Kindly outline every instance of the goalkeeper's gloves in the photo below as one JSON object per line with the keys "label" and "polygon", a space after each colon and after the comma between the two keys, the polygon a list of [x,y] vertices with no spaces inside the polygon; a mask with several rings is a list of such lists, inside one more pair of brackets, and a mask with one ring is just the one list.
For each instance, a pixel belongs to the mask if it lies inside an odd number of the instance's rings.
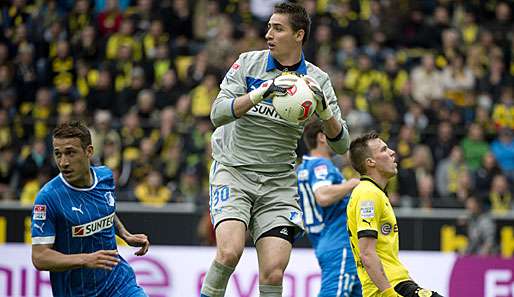
{"label": "goalkeeper's gloves", "polygon": [[315,100],[317,101],[316,108],[316,112],[319,118],[324,121],[329,119],[333,116],[333,112],[329,106],[325,95],[317,81],[309,75],[305,75],[301,77],[306,81],[306,82],[310,89],[313,91]]}
{"label": "goalkeeper's gloves", "polygon": [[400,295],[396,293],[396,292],[393,287],[391,287],[382,292],[381,296],[384,297],[400,297]]}
{"label": "goalkeeper's gloves", "polygon": [[297,78],[290,76],[279,76],[274,79],[263,82],[259,87],[252,91],[248,93],[251,101],[255,105],[259,103],[264,99],[270,97],[278,96],[282,96],[286,94],[288,89],[292,87],[296,82]]}

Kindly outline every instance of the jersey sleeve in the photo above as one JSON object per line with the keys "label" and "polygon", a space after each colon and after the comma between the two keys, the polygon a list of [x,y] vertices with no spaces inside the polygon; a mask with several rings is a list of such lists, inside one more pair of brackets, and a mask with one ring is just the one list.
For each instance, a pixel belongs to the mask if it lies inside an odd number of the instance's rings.
{"label": "jersey sleeve", "polygon": [[346,121],[342,119],[342,116],[337,97],[334,90],[331,82],[328,75],[326,79],[322,84],[323,93],[325,94],[329,108],[331,108],[335,119],[340,122],[342,129],[340,134],[334,139],[328,139],[328,143],[331,148],[337,153],[341,154],[345,153],[348,149],[350,144],[350,138],[347,126]]}
{"label": "jersey sleeve", "polygon": [[382,214],[383,210],[382,204],[380,200],[380,196],[372,192],[362,192],[357,205],[356,210],[356,216],[357,234],[358,238],[369,237],[378,238],[378,228]]}
{"label": "jersey sleeve", "polygon": [[334,184],[335,178],[334,166],[325,160],[321,160],[312,165],[311,171],[309,176],[312,176],[310,181],[312,190],[314,193],[318,189],[323,186],[330,185]]}
{"label": "jersey sleeve", "polygon": [[233,64],[226,74],[220,86],[220,91],[211,108],[211,120],[216,128],[228,123],[236,119],[233,106],[235,99],[247,93],[244,64],[245,58],[243,53]]}
{"label": "jersey sleeve", "polygon": [[52,206],[49,202],[49,194],[45,191],[41,191],[37,196],[35,200],[32,212],[31,226],[32,244],[53,244],[55,241],[55,234],[56,236],[55,227],[56,224],[55,219],[55,211]]}

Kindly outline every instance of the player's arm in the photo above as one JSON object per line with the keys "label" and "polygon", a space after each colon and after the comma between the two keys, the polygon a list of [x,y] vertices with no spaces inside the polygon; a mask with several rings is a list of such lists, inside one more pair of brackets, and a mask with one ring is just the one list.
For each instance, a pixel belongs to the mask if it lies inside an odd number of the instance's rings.
{"label": "player's arm", "polygon": [[[377,238],[370,236],[363,236],[359,238],[358,244],[360,251],[360,257],[363,265],[370,278],[382,293],[382,295],[387,297],[392,296],[397,296],[388,279],[383,268],[381,261],[376,252],[376,246]],[[393,295],[386,295],[391,294]]]}
{"label": "player's arm", "polygon": [[306,75],[303,77],[315,95],[315,99],[317,100],[316,113],[323,123],[323,131],[327,137],[329,146],[337,153],[342,154],[348,150],[350,143],[350,139],[348,129],[345,121],[342,119],[340,110],[335,92],[328,77],[321,84],[310,76]]}
{"label": "player's arm", "polygon": [[136,250],[135,255],[140,256],[145,255],[149,249],[150,243],[147,236],[144,234],[133,234],[128,231],[123,224],[117,215],[115,214],[114,219],[116,234],[124,240],[128,245],[136,247],[141,247],[137,252]]}
{"label": "player's arm", "polygon": [[318,188],[314,191],[316,201],[320,206],[325,207],[336,203],[342,199],[354,189],[359,183],[359,179],[353,178],[341,184],[337,184],[325,185]]}
{"label": "player's arm", "polygon": [[64,254],[54,250],[52,244],[32,244],[32,261],[35,268],[39,270],[57,272],[80,268],[105,269],[110,270],[119,263],[118,254],[116,250],[100,250],[90,254]]}
{"label": "player's arm", "polygon": [[242,54],[229,70],[225,76],[220,86],[220,91],[212,106],[210,115],[212,123],[216,127],[222,126],[235,120],[243,115],[247,112],[254,106],[260,103],[261,101],[278,93],[285,94],[287,88],[289,88],[295,83],[283,78],[278,78],[264,82],[257,88],[247,93],[246,70],[247,64],[255,63],[255,61],[247,61],[250,59],[246,54]]}

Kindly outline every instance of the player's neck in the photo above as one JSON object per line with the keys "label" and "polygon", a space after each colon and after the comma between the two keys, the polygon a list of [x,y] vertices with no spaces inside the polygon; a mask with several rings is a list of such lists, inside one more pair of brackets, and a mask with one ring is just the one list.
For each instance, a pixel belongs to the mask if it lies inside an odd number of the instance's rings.
{"label": "player's neck", "polygon": [[368,172],[367,176],[371,177],[376,184],[383,190],[385,189],[387,184],[389,180],[389,178],[383,176],[375,172]]}
{"label": "player's neck", "polygon": [[321,148],[317,148],[310,151],[310,155],[313,157],[320,157],[328,159],[330,159],[330,152],[325,149]]}
{"label": "player's neck", "polygon": [[68,180],[66,180],[69,184],[77,188],[88,188],[92,186],[94,182],[94,179],[90,168],[88,168],[88,173],[83,175],[84,178],[81,179],[73,182]]}
{"label": "player's neck", "polygon": [[301,52],[301,48],[300,50],[291,52],[286,55],[282,56],[273,56],[274,59],[284,67],[290,67],[300,63],[302,55]]}

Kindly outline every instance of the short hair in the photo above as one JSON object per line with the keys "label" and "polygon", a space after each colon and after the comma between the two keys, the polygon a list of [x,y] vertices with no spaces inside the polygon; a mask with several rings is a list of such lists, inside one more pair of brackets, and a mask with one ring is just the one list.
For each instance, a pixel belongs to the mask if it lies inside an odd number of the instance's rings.
{"label": "short hair", "polygon": [[73,120],[71,121],[63,122],[56,127],[53,131],[53,138],[77,138],[80,140],[82,148],[85,150],[88,146],[92,144],[91,134],[88,128],[83,124],[79,121]]}
{"label": "short hair", "polygon": [[379,136],[375,131],[371,131],[353,140],[350,145],[350,157],[351,163],[353,168],[362,175],[366,174],[367,172],[365,164],[365,160],[371,156],[371,152],[367,143],[371,140],[379,138]]}
{"label": "short hair", "polygon": [[302,45],[305,44],[309,37],[311,24],[311,19],[304,7],[299,4],[295,1],[290,0],[279,3],[274,6],[274,13],[281,14],[285,14],[289,15],[289,20],[293,30],[296,32],[303,29],[305,33],[302,41]]}
{"label": "short hair", "polygon": [[314,120],[310,122],[305,126],[303,136],[303,140],[306,146],[309,151],[315,149],[317,146],[317,137],[318,133],[322,132],[322,125],[321,121],[317,120]]}

